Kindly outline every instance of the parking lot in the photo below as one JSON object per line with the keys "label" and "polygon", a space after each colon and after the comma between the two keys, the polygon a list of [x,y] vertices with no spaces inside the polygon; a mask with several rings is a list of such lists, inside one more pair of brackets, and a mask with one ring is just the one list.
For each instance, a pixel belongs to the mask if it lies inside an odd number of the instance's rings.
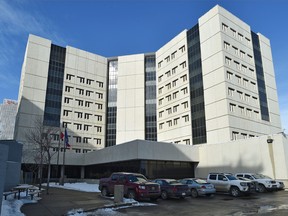
{"label": "parking lot", "polygon": [[233,215],[237,216],[248,215],[275,215],[284,216],[288,215],[288,191],[277,191],[279,192],[263,193],[255,193],[251,195],[247,196],[243,196],[236,198],[230,196],[226,194],[217,194],[213,197],[185,198],[187,199],[176,199],[162,200],[160,199],[154,203],[158,205],[151,206],[127,208],[117,210],[120,215],[155,215],[159,216],[178,215],[206,215],[204,216],[211,215],[215,216],[220,215]]}

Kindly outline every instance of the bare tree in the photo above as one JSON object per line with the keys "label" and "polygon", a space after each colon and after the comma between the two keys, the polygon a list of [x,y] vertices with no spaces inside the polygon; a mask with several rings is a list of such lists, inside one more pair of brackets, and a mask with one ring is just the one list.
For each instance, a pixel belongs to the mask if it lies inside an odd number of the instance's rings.
{"label": "bare tree", "polygon": [[35,162],[40,164],[39,165],[39,189],[41,190],[43,179],[43,166],[45,163],[48,167],[47,174],[47,188],[46,193],[49,194],[49,185],[51,173],[51,161],[52,157],[56,152],[52,153],[50,149],[54,146],[53,143],[53,139],[55,134],[59,134],[59,128],[57,128],[50,126],[45,126],[44,127],[42,118],[38,117],[34,122],[34,127],[29,130],[25,135],[27,140],[30,144],[34,146],[34,152],[32,156]]}

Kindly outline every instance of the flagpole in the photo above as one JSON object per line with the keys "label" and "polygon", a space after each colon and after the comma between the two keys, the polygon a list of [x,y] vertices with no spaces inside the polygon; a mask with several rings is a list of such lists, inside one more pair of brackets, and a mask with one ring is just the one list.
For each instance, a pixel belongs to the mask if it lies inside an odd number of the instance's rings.
{"label": "flagpole", "polygon": [[[58,180],[58,176],[59,164],[59,156],[60,146],[61,132],[61,127],[60,130],[58,142],[58,147],[57,154],[58,152],[57,157],[57,162],[56,173],[56,177]],[[59,184],[59,181],[58,182]]]}

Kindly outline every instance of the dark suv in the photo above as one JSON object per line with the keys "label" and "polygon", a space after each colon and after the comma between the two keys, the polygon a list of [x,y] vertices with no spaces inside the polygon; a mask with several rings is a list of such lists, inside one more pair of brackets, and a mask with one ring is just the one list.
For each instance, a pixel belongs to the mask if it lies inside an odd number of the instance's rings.
{"label": "dark suv", "polygon": [[102,195],[104,196],[113,195],[114,193],[114,186],[117,185],[123,185],[124,187],[124,196],[130,198],[138,200],[138,199],[145,198],[149,198],[152,200],[157,200],[157,198],[159,198],[161,194],[160,185],[156,183],[148,181],[146,177],[143,175],[138,173],[134,173],[116,172],[118,173],[114,173],[108,178],[101,178],[99,182],[99,191],[100,189]]}

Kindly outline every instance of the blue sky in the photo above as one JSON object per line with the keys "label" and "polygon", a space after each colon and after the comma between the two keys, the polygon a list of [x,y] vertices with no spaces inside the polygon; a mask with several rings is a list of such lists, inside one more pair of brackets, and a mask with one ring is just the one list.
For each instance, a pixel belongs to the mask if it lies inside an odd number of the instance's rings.
{"label": "blue sky", "polygon": [[184,29],[188,29],[195,25],[200,17],[217,4],[227,9],[249,25],[254,32],[259,32],[269,38],[271,43],[282,121],[282,125],[288,132],[288,97],[287,93],[288,79],[287,75],[288,63],[288,27],[287,23],[288,17],[288,1],[284,0],[0,0],[0,103],[6,98],[17,100],[22,65],[27,41],[29,33],[37,35],[52,40],[54,44],[64,46],[68,45],[107,57],[130,54],[154,52]]}

